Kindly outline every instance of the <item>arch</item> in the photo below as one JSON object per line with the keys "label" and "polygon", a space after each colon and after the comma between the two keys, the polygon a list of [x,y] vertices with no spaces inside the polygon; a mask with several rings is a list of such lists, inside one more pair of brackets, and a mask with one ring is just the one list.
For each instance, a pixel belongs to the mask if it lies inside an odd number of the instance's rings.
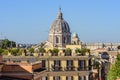
{"label": "arch", "polygon": [[59,38],[60,37],[56,36],[56,43],[59,43]]}
{"label": "arch", "polygon": [[64,36],[63,41],[63,43],[66,43],[66,38]]}

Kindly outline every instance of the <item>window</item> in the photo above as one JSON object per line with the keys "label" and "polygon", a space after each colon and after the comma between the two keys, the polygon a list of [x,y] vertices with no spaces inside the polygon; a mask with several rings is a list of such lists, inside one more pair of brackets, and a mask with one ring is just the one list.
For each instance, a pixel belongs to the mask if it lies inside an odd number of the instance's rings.
{"label": "window", "polygon": [[52,80],[60,80],[60,76],[56,76],[52,78],[54,79]]}
{"label": "window", "polygon": [[46,76],[42,76],[40,80],[48,80]]}
{"label": "window", "polygon": [[67,64],[66,69],[70,71],[73,70],[74,70],[73,61],[74,60],[67,60]]}
{"label": "window", "polygon": [[79,66],[79,70],[84,70],[85,66],[85,60],[79,60],[78,62]]}
{"label": "window", "polygon": [[67,60],[67,66],[72,66],[73,64],[73,60]]}
{"label": "window", "polygon": [[64,36],[63,41],[63,43],[66,43],[66,38]]}
{"label": "window", "polygon": [[61,60],[54,60],[54,70],[57,71],[61,70],[60,64],[61,66],[60,61]]}
{"label": "window", "polygon": [[68,76],[67,75],[66,80],[73,80],[73,77],[72,76]]}
{"label": "window", "polygon": [[54,60],[54,65],[59,65],[60,67],[60,60]]}
{"label": "window", "polygon": [[86,76],[80,76],[79,75],[78,80],[89,80],[85,78],[87,77]]}
{"label": "window", "polygon": [[56,36],[56,43],[59,43],[59,38],[60,37]]}
{"label": "window", "polygon": [[77,77],[80,79],[77,80],[82,80],[82,77],[81,76]]}
{"label": "window", "polygon": [[42,60],[42,68],[44,69],[46,66],[46,61],[44,60]]}

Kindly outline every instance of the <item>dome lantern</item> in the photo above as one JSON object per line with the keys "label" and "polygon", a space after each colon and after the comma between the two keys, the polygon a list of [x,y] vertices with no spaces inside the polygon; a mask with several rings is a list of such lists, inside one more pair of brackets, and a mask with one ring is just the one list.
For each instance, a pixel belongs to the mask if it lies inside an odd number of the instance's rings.
{"label": "dome lantern", "polygon": [[61,9],[60,7],[57,18],[59,19],[63,19]]}

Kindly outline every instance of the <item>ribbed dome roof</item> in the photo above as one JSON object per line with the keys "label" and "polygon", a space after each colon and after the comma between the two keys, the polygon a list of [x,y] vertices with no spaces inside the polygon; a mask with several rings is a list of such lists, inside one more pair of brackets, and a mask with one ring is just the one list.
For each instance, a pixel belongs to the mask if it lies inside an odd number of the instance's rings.
{"label": "ribbed dome roof", "polygon": [[72,37],[74,38],[78,38],[78,34],[77,33],[73,33]]}
{"label": "ribbed dome roof", "polygon": [[70,29],[68,23],[64,20],[62,16],[62,12],[60,10],[57,17],[57,18],[53,23],[51,27],[51,30],[49,31],[54,32],[58,31],[65,32],[70,32]]}

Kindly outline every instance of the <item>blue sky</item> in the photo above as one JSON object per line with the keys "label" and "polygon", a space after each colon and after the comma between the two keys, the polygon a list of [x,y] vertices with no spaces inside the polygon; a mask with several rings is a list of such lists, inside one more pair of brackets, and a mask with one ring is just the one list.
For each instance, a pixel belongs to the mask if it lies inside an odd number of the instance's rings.
{"label": "blue sky", "polygon": [[60,6],[61,6],[63,14],[64,19],[68,22],[72,33],[74,32],[78,33],[78,34],[80,38],[83,42],[119,42],[120,38],[120,0],[0,0],[0,35],[1,33],[0,38],[3,38],[5,35],[8,39],[16,41],[18,43],[37,43],[47,40],[49,30],[51,25],[56,18]]}

